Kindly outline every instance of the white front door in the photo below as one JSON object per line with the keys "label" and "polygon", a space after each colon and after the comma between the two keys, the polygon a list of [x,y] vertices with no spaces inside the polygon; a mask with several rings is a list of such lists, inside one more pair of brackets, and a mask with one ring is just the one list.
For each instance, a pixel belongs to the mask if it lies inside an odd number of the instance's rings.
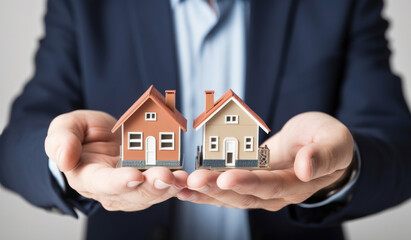
{"label": "white front door", "polygon": [[234,138],[226,138],[225,141],[225,156],[226,166],[230,167],[234,167],[235,166],[235,162],[237,155],[237,140]]}
{"label": "white front door", "polygon": [[148,136],[146,139],[146,165],[155,165],[156,163],[156,141],[154,137],[152,136]]}

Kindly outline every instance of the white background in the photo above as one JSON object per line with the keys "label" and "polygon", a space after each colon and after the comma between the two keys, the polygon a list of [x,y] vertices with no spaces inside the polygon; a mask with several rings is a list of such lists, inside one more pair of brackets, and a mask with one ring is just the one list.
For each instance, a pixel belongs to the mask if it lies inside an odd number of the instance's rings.
{"label": "white background", "polygon": [[[0,0],[0,7],[0,129],[4,128],[8,118],[11,101],[21,90],[23,85],[33,74],[33,57],[38,45],[37,41],[43,34],[42,22],[45,9],[45,0]],[[8,191],[0,186],[0,239],[82,239],[85,228],[85,217],[81,216],[79,221],[70,217],[51,214],[30,205],[17,195]],[[388,35],[393,52],[392,65],[395,72],[402,76],[405,92],[409,105],[411,105],[411,67],[410,63],[411,57],[411,36],[410,17],[411,1],[399,0],[388,0],[386,4],[385,15],[391,23]],[[346,223],[345,228],[347,235],[350,239],[411,239],[411,202],[409,202],[375,215]]]}

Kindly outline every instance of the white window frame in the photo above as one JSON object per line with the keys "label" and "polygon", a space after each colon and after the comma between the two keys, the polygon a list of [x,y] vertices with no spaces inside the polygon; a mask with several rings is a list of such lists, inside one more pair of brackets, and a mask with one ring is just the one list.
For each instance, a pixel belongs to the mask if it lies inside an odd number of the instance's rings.
{"label": "white window frame", "polygon": [[[252,152],[253,150],[253,143],[254,145],[253,137],[251,136],[245,136],[244,139],[244,151],[248,152]],[[247,143],[247,139],[251,139],[250,143]],[[247,147],[247,145],[250,145],[251,147],[249,150]]]}
{"label": "white window frame", "polygon": [[[174,132],[160,132],[159,135],[159,149],[162,150],[174,150],[175,143],[174,142],[175,138],[174,137]],[[172,135],[172,138],[170,139],[162,139],[162,135],[167,135],[165,134]],[[170,143],[173,145],[170,147],[162,147],[162,143]]]}
{"label": "white window frame", "polygon": [[[225,123],[228,124],[238,124],[238,115],[225,115]],[[235,121],[231,120],[234,118],[232,117],[235,117]],[[229,120],[226,119],[229,118]]]}
{"label": "white window frame", "polygon": [[[128,132],[128,149],[133,150],[143,150],[143,132]],[[141,136],[141,138],[139,139],[131,139],[131,134],[140,134]],[[140,147],[132,147],[131,148],[130,143],[140,143]]]}
{"label": "white window frame", "polygon": [[[210,136],[209,139],[209,151],[216,152],[218,151],[218,146],[219,140],[218,136]],[[212,144],[215,144],[216,146],[216,148],[212,148]],[[217,141],[212,141],[212,138],[215,138],[216,140]]]}
{"label": "white window frame", "polygon": [[[145,120],[148,121],[156,121],[156,112],[145,112]],[[148,113],[150,117],[148,118],[147,119]],[[154,117],[151,116],[153,115]]]}

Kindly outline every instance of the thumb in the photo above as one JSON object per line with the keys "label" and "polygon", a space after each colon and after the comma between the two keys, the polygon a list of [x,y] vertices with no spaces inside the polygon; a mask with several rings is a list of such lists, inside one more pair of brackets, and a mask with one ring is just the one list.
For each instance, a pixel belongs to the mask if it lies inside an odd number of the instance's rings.
{"label": "thumb", "polygon": [[57,117],[51,122],[49,129],[48,134],[45,141],[45,149],[47,154],[50,159],[56,163],[60,171],[65,172],[69,171],[73,169],[77,166],[82,150],[82,144],[84,137],[84,133],[86,130],[84,124],[81,124],[77,116],[67,113],[69,114],[64,114]]}
{"label": "thumb", "polygon": [[350,159],[339,158],[338,154],[333,154],[333,149],[331,145],[323,143],[311,143],[303,147],[297,152],[294,164],[294,170],[297,177],[302,181],[307,182],[314,179],[330,174],[338,170],[346,168],[349,165]]}
{"label": "thumb", "polygon": [[117,134],[112,134],[110,130],[117,120],[110,115],[101,111],[85,110],[79,110],[60,115],[53,120],[50,124],[48,134],[45,141],[45,150],[50,159],[57,163],[60,170],[64,172],[70,171],[76,167],[79,161],[82,151],[82,146],[83,142],[112,142],[119,143],[120,137],[119,133]]}

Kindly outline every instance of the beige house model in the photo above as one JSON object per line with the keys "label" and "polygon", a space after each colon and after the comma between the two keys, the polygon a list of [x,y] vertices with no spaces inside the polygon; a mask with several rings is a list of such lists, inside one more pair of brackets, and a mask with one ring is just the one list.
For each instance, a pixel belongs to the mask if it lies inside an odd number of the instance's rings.
{"label": "beige house model", "polygon": [[214,102],[214,91],[205,91],[206,100],[205,111],[194,120],[193,128],[197,130],[202,127],[203,131],[203,145],[198,148],[198,161],[197,166],[201,168],[257,168],[268,167],[269,149],[265,147],[259,149],[259,127],[268,134],[270,130],[261,118],[255,113],[230,89],[221,98]]}

